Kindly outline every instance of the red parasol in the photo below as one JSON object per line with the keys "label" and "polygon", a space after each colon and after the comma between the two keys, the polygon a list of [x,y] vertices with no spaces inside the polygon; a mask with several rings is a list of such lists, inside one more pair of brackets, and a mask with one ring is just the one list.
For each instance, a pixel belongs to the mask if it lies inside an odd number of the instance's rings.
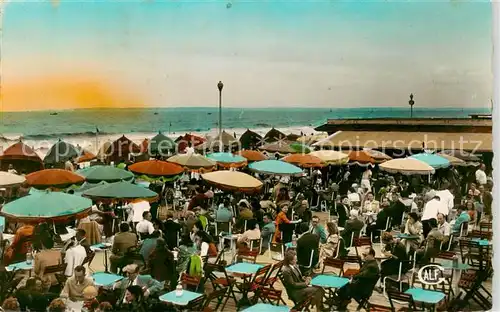
{"label": "red parasol", "polygon": [[26,176],[26,180],[28,185],[38,188],[44,188],[53,187],[62,188],[69,185],[82,183],[86,180],[84,177],[70,171],[59,169],[47,169],[39,171],[30,174]]}
{"label": "red parasol", "polygon": [[178,143],[178,152],[182,152],[188,147],[188,143],[191,143],[193,148],[205,142],[206,140],[207,139],[191,134],[185,134],[184,136],[180,137],[176,140],[176,143]]}
{"label": "red parasol", "polygon": [[92,153],[86,150],[83,150],[82,153],[83,154],[76,159],[77,163],[89,162],[97,158],[96,157],[93,153]]}
{"label": "red parasol", "polygon": [[28,172],[30,172],[43,169],[43,161],[32,148],[25,144],[21,142],[17,142],[6,149],[0,156],[0,160],[2,164],[1,169],[6,171],[11,163],[17,170],[23,169],[27,169]]}
{"label": "red parasol", "polygon": [[251,161],[260,161],[268,159],[264,154],[258,151],[250,150],[243,150],[244,151],[240,151],[238,154],[245,158],[250,162]]}
{"label": "red parasol", "polygon": [[172,176],[177,175],[184,172],[184,168],[177,164],[169,162],[158,160],[148,160],[150,161],[145,161],[133,164],[128,167],[129,171],[133,172],[137,174],[142,174],[150,176]]}
{"label": "red parasol", "polygon": [[322,167],[325,165],[320,158],[307,154],[293,154],[285,157],[282,160],[289,163],[305,168],[317,168]]}

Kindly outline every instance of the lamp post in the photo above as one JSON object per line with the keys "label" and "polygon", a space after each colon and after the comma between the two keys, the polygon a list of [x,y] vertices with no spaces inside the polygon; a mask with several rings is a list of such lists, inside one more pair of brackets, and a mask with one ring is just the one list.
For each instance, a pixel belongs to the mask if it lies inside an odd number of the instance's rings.
{"label": "lamp post", "polygon": [[414,95],[411,93],[409,97],[410,98],[409,102],[410,108],[410,116],[412,119],[413,115],[413,106],[415,103],[413,99]]}
{"label": "lamp post", "polygon": [[223,85],[222,81],[219,81],[217,85],[217,87],[219,91],[219,142],[219,149],[222,149],[222,108],[222,92],[224,84]]}

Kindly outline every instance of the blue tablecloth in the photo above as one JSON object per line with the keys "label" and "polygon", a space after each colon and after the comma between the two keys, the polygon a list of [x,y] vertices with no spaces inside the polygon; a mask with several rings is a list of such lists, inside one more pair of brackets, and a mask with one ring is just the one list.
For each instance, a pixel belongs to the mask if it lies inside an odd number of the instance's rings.
{"label": "blue tablecloth", "polygon": [[350,282],[348,278],[340,277],[332,275],[318,275],[311,280],[311,285],[316,286],[327,288],[341,288]]}
{"label": "blue tablecloth", "polygon": [[294,244],[291,242],[289,242],[285,244],[285,247],[288,248],[296,248],[296,245],[292,245]]}
{"label": "blue tablecloth", "polygon": [[473,238],[472,241],[479,242],[477,243],[481,246],[487,246],[491,244],[491,242],[486,239]]}
{"label": "blue tablecloth", "polygon": [[118,281],[124,278],[124,277],[119,275],[101,272],[97,272],[92,275],[93,278],[96,286],[110,286],[117,282]]}
{"label": "blue tablecloth", "polygon": [[421,237],[417,235],[413,235],[401,233],[402,234],[396,234],[395,237],[402,239],[412,240],[413,239],[418,239]]}
{"label": "blue tablecloth", "polygon": [[289,312],[290,308],[287,306],[279,305],[279,306],[268,304],[263,303],[259,303],[257,304],[252,306],[242,311],[245,312]]}
{"label": "blue tablecloth", "polygon": [[181,306],[185,306],[191,301],[198,298],[198,297],[202,296],[202,294],[184,290],[182,296],[178,297],[176,295],[176,291],[174,290],[159,297],[160,300],[166,302],[171,303],[175,305]]}
{"label": "blue tablecloth", "polygon": [[14,263],[6,267],[7,272],[8,271],[21,270],[32,270],[33,268],[33,260],[30,265],[29,263],[28,265],[26,261],[22,261],[24,262]]}
{"label": "blue tablecloth", "polygon": [[93,250],[96,249],[103,249],[110,248],[111,246],[111,244],[97,243],[99,244],[96,244],[89,247]]}
{"label": "blue tablecloth", "polygon": [[445,294],[441,292],[422,289],[420,288],[410,288],[404,293],[412,295],[414,301],[432,304],[436,304],[438,303],[445,298]]}
{"label": "blue tablecloth", "polygon": [[246,275],[255,274],[259,269],[263,267],[264,266],[259,264],[245,263],[237,263],[226,267],[226,271],[229,272],[233,273],[246,274]]}
{"label": "blue tablecloth", "polygon": [[463,270],[467,270],[471,268],[470,264],[458,262],[457,264],[453,264],[452,262],[448,261],[444,263],[440,263],[439,265],[446,269],[452,269]]}

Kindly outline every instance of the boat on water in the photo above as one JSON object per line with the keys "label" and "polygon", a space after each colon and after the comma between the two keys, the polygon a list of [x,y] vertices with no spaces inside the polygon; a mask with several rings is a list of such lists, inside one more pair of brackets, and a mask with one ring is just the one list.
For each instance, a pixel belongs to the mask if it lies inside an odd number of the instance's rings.
{"label": "boat on water", "polygon": [[52,116],[54,116],[59,114],[57,112],[53,112],[49,114]]}

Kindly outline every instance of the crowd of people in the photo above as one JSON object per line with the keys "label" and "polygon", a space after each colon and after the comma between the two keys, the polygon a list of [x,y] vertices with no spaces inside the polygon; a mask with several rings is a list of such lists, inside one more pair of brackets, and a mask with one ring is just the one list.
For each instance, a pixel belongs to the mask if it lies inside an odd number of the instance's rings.
{"label": "crowd of people", "polygon": [[[319,311],[323,309],[323,290],[307,286],[310,277],[325,259],[348,256],[354,237],[365,235],[375,242],[382,242],[384,259],[379,266],[372,247],[363,253],[364,264],[348,285],[338,292],[339,307],[346,306],[350,299],[362,293],[367,281],[380,291],[384,278],[398,272],[400,263],[414,256],[419,264],[428,263],[436,253],[453,247],[465,224],[470,228],[484,221],[491,221],[492,181],[485,173],[485,168],[482,164],[472,175],[476,178],[462,185],[471,175],[461,175],[453,169],[436,177],[432,184],[415,176],[388,175],[369,167],[356,171],[350,167],[333,171],[329,168],[309,172],[300,178],[260,178],[264,181],[263,194],[249,195],[219,192],[198,179],[187,179],[179,184],[150,185],[161,195],[159,201],[142,213],[142,220],[134,223],[126,214],[134,213],[128,205],[125,210],[112,203],[96,203],[90,217],[80,220],[71,220],[54,230],[47,224],[10,224],[7,228],[16,233],[11,243],[2,250],[4,266],[25,260],[33,254],[34,277],[29,278],[25,286],[14,290],[13,295],[3,301],[3,309],[11,311],[65,311],[68,301],[81,301],[86,311],[145,311],[162,294],[170,290],[175,290],[183,274],[202,277],[204,263],[215,260],[219,262],[223,251],[233,247],[229,240],[222,239],[228,234],[239,234],[235,243],[235,257],[229,261],[238,261],[238,255],[255,249],[254,243],[258,242],[258,249],[262,255],[275,244],[294,243],[294,250],[287,250],[283,255],[282,281],[289,298],[298,303],[310,294]],[[112,241],[110,260],[110,272],[125,276],[108,291],[99,291],[85,267],[86,261],[93,253],[88,233],[79,225],[84,222],[98,223],[98,232]],[[77,225],[76,237],[62,243],[60,236],[66,225]],[[44,272],[46,268],[63,263],[67,265],[61,273],[64,283],[56,274]],[[330,214],[324,226],[314,210],[325,210]],[[412,235],[412,240],[397,240],[392,231]],[[181,205],[178,194],[187,202]]]}

